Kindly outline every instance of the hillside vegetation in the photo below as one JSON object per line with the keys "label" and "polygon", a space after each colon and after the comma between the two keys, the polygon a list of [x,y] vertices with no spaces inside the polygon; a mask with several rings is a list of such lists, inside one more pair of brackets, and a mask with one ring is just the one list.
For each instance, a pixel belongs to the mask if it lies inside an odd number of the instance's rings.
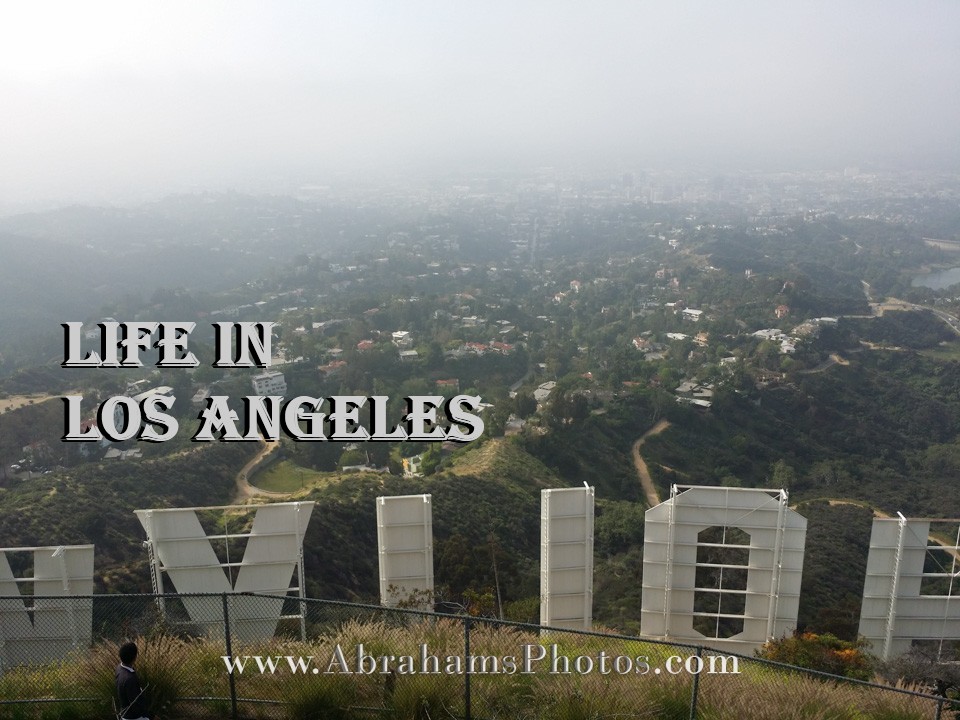
{"label": "hillside vegetation", "polygon": [[218,505],[229,503],[235,489],[234,476],[255,450],[249,443],[198,445],[186,452],[140,461],[106,461],[18,481],[11,487],[0,488],[0,534],[6,547],[95,543],[95,586],[97,592],[141,592],[150,588],[146,554],[142,545],[145,534],[134,513],[134,509]]}
{"label": "hillside vegetation", "polygon": [[[662,498],[673,484],[786,488],[810,520],[800,624],[814,632],[854,634],[871,511],[829,503],[841,499],[912,516],[960,516],[960,364],[951,317],[960,311],[957,292],[912,287],[912,274],[947,260],[922,240],[931,218],[947,219],[941,200],[905,198],[888,205],[833,205],[821,212],[755,214],[733,206],[623,201],[614,197],[567,206],[559,223],[543,223],[536,252],[522,246],[533,216],[513,194],[509,203],[400,211],[388,205],[306,208],[301,201],[223,197],[171,199],[130,214],[81,208],[0,222],[1,243],[26,272],[3,268],[15,296],[0,323],[11,323],[30,298],[22,290],[47,263],[60,274],[76,258],[76,271],[36,309],[45,318],[69,310],[89,328],[104,317],[197,320],[191,344],[202,364],[192,372],[146,367],[113,370],[60,368],[62,337],[19,325],[0,355],[3,394],[80,392],[89,411],[103,398],[161,384],[173,387],[183,431],[167,444],[127,443],[112,449],[140,449],[143,458],[102,462],[106,449],[61,442],[64,406],[54,399],[0,414],[0,533],[6,546],[59,542],[96,542],[98,590],[144,590],[150,587],[134,508],[217,505],[234,499],[236,474],[254,451],[253,443],[198,446],[188,439],[197,411],[186,399],[215,390],[240,404],[255,370],[212,367],[211,319],[275,322],[272,350],[289,360],[283,366],[288,396],[385,395],[390,423],[404,415],[404,397],[463,394],[483,398],[484,438],[451,452],[431,443],[284,442],[267,484],[318,503],[305,542],[306,586],[311,597],[377,601],[376,497],[418,493],[433,494],[434,568],[441,603],[486,615],[535,620],[539,593],[540,489],[589,485],[596,488],[594,610],[597,621],[631,631],[638,629],[645,498],[630,454],[634,442],[663,419],[670,427],[646,440],[641,453]],[[90,267],[90,258],[116,256],[112,277],[145,263],[187,287],[126,289]],[[400,462],[421,452],[425,477],[402,478]],[[216,252],[220,290],[196,281]],[[885,294],[917,304],[908,312],[878,311]],[[390,472],[345,474],[337,468],[360,465]],[[101,282],[103,287],[80,298],[75,290]]]}
{"label": "hillside vegetation", "polygon": [[[548,644],[533,628],[500,626],[474,621],[470,629],[471,655],[479,661],[470,676],[469,703],[474,716],[561,720],[656,717],[668,720],[686,720],[695,701],[697,717],[719,720],[763,720],[775,716],[827,719],[922,720],[937,712],[936,701],[883,688],[832,681],[749,658],[705,658],[705,672],[696,679],[685,671],[663,672],[692,655],[692,649],[610,636],[551,633]],[[464,717],[466,713],[464,626],[455,618],[390,617],[380,620],[342,620],[310,628],[307,642],[279,639],[248,646],[234,645],[233,659],[244,662],[244,672],[225,673],[222,642],[203,639],[184,640],[158,632],[142,641],[138,671],[151,685],[150,710],[169,718],[217,718],[229,715],[231,688],[237,694],[240,717],[355,719],[376,715],[392,718]],[[50,698],[75,699],[46,706],[78,720],[94,720],[110,713],[117,645],[107,641],[67,663],[15,670],[0,677],[0,695],[6,699]],[[359,648],[376,658],[390,657],[392,673],[360,672],[355,655],[345,653],[346,671],[321,672],[332,662],[334,648]],[[406,655],[417,669],[422,643],[448,673],[395,672]],[[559,671],[551,672],[551,658],[524,666],[524,647],[535,657],[540,645],[556,650]],[[257,672],[256,660],[247,654],[277,663],[275,672]],[[307,671],[293,673],[285,657],[310,663]],[[33,717],[21,710],[0,710],[3,719]],[[582,669],[590,662],[593,672],[575,672],[578,660]],[[607,673],[601,673],[599,656],[606,655]]]}

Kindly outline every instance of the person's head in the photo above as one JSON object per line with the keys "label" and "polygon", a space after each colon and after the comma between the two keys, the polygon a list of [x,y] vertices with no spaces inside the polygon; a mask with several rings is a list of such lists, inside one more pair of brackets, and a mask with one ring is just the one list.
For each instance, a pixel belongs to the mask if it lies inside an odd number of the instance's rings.
{"label": "person's head", "polygon": [[136,644],[133,642],[127,642],[119,647],[119,657],[121,662],[125,665],[132,666],[136,659],[138,654],[138,650]]}

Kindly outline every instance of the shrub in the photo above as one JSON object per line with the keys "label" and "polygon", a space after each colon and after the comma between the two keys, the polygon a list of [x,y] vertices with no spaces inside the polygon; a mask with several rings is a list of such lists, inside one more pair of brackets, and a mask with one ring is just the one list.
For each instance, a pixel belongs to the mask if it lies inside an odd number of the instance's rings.
{"label": "shrub", "polygon": [[873,677],[877,659],[865,651],[866,641],[861,639],[855,642],[844,641],[831,634],[798,633],[790,637],[786,637],[766,643],[756,654],[762,658],[845,677],[867,680]]}

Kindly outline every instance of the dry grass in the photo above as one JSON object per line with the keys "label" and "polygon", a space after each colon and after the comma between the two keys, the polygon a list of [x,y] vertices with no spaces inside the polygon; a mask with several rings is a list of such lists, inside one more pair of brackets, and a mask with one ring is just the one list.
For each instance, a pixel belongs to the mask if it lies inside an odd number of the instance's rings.
{"label": "dry grass", "polygon": [[60,399],[60,396],[41,394],[29,394],[27,395],[16,395],[0,399],[0,413],[11,411],[30,405],[37,405],[50,400]]}
{"label": "dry grass", "polygon": [[704,720],[740,720],[744,718],[776,717],[786,720],[856,720],[868,718],[881,718],[889,720],[917,720],[933,717],[935,706],[930,702],[909,696],[846,683],[837,684],[792,673],[753,672],[756,668],[749,668],[747,672],[737,676],[701,676],[698,716]]}
{"label": "dry grass", "polygon": [[[260,674],[253,662],[234,678],[238,697],[274,701],[270,703],[239,702],[243,718],[338,719],[371,717],[377,707],[381,717],[421,720],[460,717],[464,714],[465,667],[448,667],[449,659],[464,657],[464,628],[461,620],[395,618],[391,621],[367,622],[347,621],[306,642],[274,640],[234,648],[234,654],[277,658],[277,670]],[[562,633],[543,634],[475,622],[470,633],[470,655],[487,657],[487,665],[475,667],[470,679],[472,716],[485,719],[582,720],[689,717],[693,677],[687,674],[654,673],[670,655],[688,656],[687,650],[633,640]],[[750,660],[741,660],[739,675],[700,675],[697,716],[706,720],[762,720],[768,718],[827,720],[883,719],[908,720],[933,717],[935,707],[930,701],[862,686],[826,682]],[[229,711],[229,679],[223,659],[223,643],[215,640],[183,640],[164,635],[140,640],[139,674],[151,683],[153,710],[167,719],[226,717]],[[37,668],[20,668],[0,675],[0,698],[95,698],[93,703],[0,706],[0,718],[108,718],[118,646],[106,642],[79,658]],[[577,656],[596,660],[602,651],[608,657],[646,658],[649,672],[607,673],[578,674],[574,669]],[[394,656],[393,673],[357,672],[357,647],[362,645],[365,656]],[[419,674],[421,645],[428,656],[437,656],[440,673]],[[570,673],[551,673],[551,651],[555,644],[558,657],[570,657]],[[537,655],[540,645],[547,649],[547,657],[532,664],[532,673],[523,673],[524,648]],[[292,674],[285,656],[310,658],[309,672]],[[402,655],[412,656],[417,674],[396,673]],[[198,703],[186,702],[189,697],[222,698]],[[513,673],[504,658],[516,659]]]}

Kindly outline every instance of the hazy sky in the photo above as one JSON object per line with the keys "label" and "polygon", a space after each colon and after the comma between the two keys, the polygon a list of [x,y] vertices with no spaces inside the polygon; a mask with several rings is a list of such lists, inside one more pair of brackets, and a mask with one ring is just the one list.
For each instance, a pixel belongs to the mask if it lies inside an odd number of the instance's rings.
{"label": "hazy sky", "polygon": [[0,204],[43,199],[124,199],[189,188],[251,188],[328,179],[343,171],[358,175],[449,167],[463,170],[573,163],[657,165],[708,164],[736,168],[888,164],[910,167],[960,168],[960,2],[924,0],[694,2],[629,0],[624,2],[500,1],[286,2],[79,2],[7,2],[0,8]]}

